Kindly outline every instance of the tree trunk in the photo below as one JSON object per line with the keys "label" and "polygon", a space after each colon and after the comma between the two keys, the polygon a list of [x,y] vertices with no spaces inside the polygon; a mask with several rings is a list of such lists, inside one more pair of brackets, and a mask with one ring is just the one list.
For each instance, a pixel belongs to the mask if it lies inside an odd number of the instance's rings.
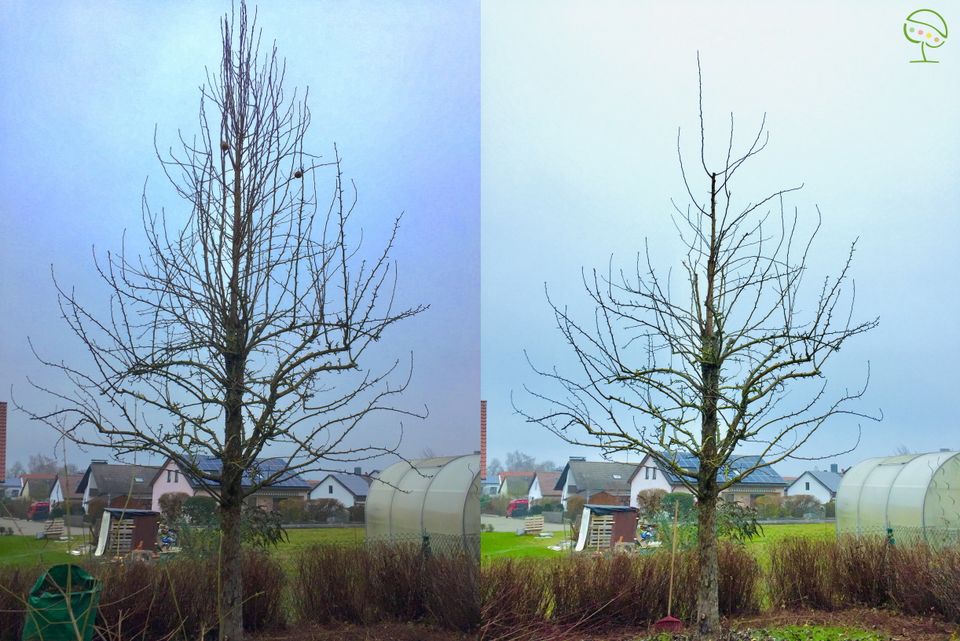
{"label": "tree trunk", "polygon": [[701,336],[701,373],[703,384],[701,436],[697,499],[698,503],[698,557],[699,573],[697,597],[697,630],[700,640],[714,639],[719,630],[718,560],[717,556],[716,515],[718,496],[718,410],[722,332],[716,321],[714,299],[720,249],[717,235],[716,186],[716,173],[710,175],[710,242],[706,268],[705,321]]}
{"label": "tree trunk", "polygon": [[712,639],[719,632],[718,565],[716,530],[716,518],[717,497],[698,497],[698,560],[699,572],[697,598],[697,630],[700,639]]}
{"label": "tree trunk", "polygon": [[242,610],[243,594],[242,571],[241,526],[242,497],[240,484],[242,469],[238,475],[236,468],[227,473],[227,467],[237,468],[224,462],[224,483],[220,508],[221,536],[219,566],[219,641],[241,641],[243,637],[243,623]]}

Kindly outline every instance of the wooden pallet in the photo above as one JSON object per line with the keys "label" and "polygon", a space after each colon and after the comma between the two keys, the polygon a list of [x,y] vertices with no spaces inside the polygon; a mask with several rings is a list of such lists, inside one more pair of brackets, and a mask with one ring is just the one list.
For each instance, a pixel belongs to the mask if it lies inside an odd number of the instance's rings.
{"label": "wooden pallet", "polygon": [[44,531],[44,537],[50,539],[58,539],[64,536],[64,529],[65,525],[63,519],[53,519],[46,524]]}
{"label": "wooden pallet", "polygon": [[539,535],[542,531],[544,527],[544,520],[543,516],[529,516],[524,518],[524,535]]}
{"label": "wooden pallet", "polygon": [[133,521],[128,519],[111,521],[109,537],[106,549],[107,553],[116,556],[125,555],[131,551],[134,525]]}
{"label": "wooden pallet", "polygon": [[593,515],[590,521],[585,549],[604,550],[611,548],[611,543],[614,519],[612,515]]}

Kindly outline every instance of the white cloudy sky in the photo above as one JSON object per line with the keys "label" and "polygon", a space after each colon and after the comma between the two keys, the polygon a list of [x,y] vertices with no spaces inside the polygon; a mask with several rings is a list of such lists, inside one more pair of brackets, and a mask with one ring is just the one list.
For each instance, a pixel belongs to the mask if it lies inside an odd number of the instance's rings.
{"label": "white cloudy sky", "polygon": [[[161,149],[175,144],[178,130],[193,136],[205,66],[217,67],[220,59],[219,20],[232,2],[98,2],[1,3],[0,8],[0,250],[0,400],[11,398],[42,410],[51,400],[31,392],[26,376],[54,385],[57,377],[39,368],[26,343],[29,335],[44,352],[77,363],[80,349],[59,319],[49,270],[51,265],[94,306],[107,300],[94,279],[90,248],[118,249],[123,231],[135,247],[142,237],[139,198],[147,176],[152,206],[166,205],[174,217],[185,210],[166,183],[153,150],[154,126]],[[376,348],[378,365],[414,354],[414,377],[403,403],[406,408],[430,408],[426,421],[405,421],[404,455],[417,457],[426,447],[439,454],[471,452],[478,448],[479,315],[479,12],[477,4],[426,0],[410,2],[382,1],[361,3],[301,1],[260,3],[259,22],[265,42],[276,40],[280,55],[288,59],[287,87],[309,87],[313,121],[305,149],[328,156],[337,142],[347,175],[358,183],[358,213],[370,247],[382,240],[394,216],[406,212],[394,255],[399,267],[398,297],[401,304],[429,303],[431,310],[396,327]],[[11,410],[8,462],[53,450],[54,434]],[[379,417],[360,431],[370,443],[396,434],[396,417]],[[76,463],[104,452],[69,454]]]}
{"label": "white cloudy sky", "polygon": [[[955,408],[955,362],[960,356],[957,338],[960,182],[960,44],[949,41],[932,55],[940,64],[909,64],[920,52],[902,36],[903,18],[919,6],[906,2],[553,2],[547,11],[543,3],[490,0],[482,4],[482,394],[488,401],[491,457],[516,449],[559,462],[574,454],[596,457],[597,453],[576,450],[512,413],[510,394],[523,404],[522,385],[538,383],[524,361],[523,349],[540,364],[570,365],[544,296],[546,282],[554,299],[576,311],[589,311],[579,281],[581,267],[629,266],[648,237],[656,265],[677,264],[676,240],[669,217],[671,196],[685,202],[675,151],[678,126],[682,128],[688,156],[697,154],[697,50],[701,53],[708,146],[717,156],[725,144],[729,112],[734,111],[742,142],[766,112],[771,144],[742,174],[740,193],[805,183],[787,202],[808,217],[819,204],[825,221],[812,265],[814,275],[833,272],[851,240],[860,237],[854,267],[860,316],[880,316],[880,328],[845,347],[828,373],[836,390],[861,384],[868,360],[873,378],[860,409],[884,412],[882,424],[864,423],[863,441],[854,452],[835,460],[843,466],[905,446],[915,452],[960,447]],[[840,417],[800,451],[812,457],[850,446],[856,441],[857,422]],[[948,1],[932,6],[960,26],[960,2]],[[795,474],[810,464],[796,461],[778,467],[783,474]]]}

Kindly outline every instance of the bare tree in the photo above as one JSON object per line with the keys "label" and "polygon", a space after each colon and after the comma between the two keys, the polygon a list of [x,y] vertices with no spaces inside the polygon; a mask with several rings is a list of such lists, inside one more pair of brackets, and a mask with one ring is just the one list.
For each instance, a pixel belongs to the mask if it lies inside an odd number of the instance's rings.
{"label": "bare tree", "polygon": [[[416,415],[391,403],[407,386],[409,371],[393,382],[399,361],[376,372],[361,366],[369,360],[368,348],[391,326],[424,310],[423,306],[395,309],[395,267],[389,257],[399,223],[398,216],[382,249],[364,254],[348,234],[356,200],[355,187],[343,178],[339,154],[325,162],[303,150],[311,115],[305,98],[284,90],[285,65],[272,45],[261,55],[261,36],[242,3],[238,12],[222,19],[222,60],[218,73],[209,71],[201,93],[198,136],[180,139],[179,151],[157,152],[169,181],[192,209],[183,224],[150,208],[144,193],[142,210],[148,250],[145,256],[128,256],[125,250],[93,258],[110,294],[109,312],[104,315],[78,301],[72,290],[57,283],[62,315],[88,352],[92,368],[37,356],[69,380],[67,392],[52,384],[33,383],[57,401],[55,411],[26,410],[33,419],[49,424],[77,443],[112,447],[117,456],[141,452],[164,454],[201,482],[219,503],[221,529],[219,598],[220,638],[235,640],[243,637],[239,522],[244,499],[262,487],[301,472],[340,468],[339,462],[364,460],[395,451],[401,435],[378,434],[379,444],[369,444],[353,432],[365,417],[382,412]],[[285,467],[264,472],[257,463],[268,446],[284,455]],[[334,186],[329,204],[318,203],[317,181],[326,172]],[[219,470],[196,464],[201,453],[219,460]]]}
{"label": "bare tree", "polygon": [[[850,339],[874,328],[879,320],[853,322],[853,290],[850,271],[855,242],[837,276],[824,279],[811,297],[802,286],[812,242],[820,227],[819,208],[812,233],[802,234],[798,211],[788,212],[783,197],[800,187],[778,189],[755,200],[733,200],[731,180],[767,144],[765,118],[744,154],[734,155],[734,119],[732,113],[725,156],[715,169],[706,161],[702,95],[700,99],[700,163],[704,174],[698,190],[688,179],[678,130],[677,147],[680,167],[690,204],[683,209],[674,202],[673,222],[686,249],[680,286],[654,268],[648,247],[629,273],[608,267],[605,273],[584,270],[582,280],[595,312],[587,321],[576,319],[566,307],[550,302],[559,330],[579,364],[572,373],[530,366],[548,380],[545,390],[526,389],[528,397],[520,413],[573,444],[600,448],[605,456],[622,452],[641,452],[678,476],[698,501],[699,571],[697,622],[700,635],[709,638],[719,627],[716,510],[719,494],[763,466],[801,456],[798,451],[827,420],[839,415],[872,418],[849,407],[866,389],[832,392],[823,373],[828,360]],[[762,454],[754,464],[743,465],[735,451],[747,444]]]}

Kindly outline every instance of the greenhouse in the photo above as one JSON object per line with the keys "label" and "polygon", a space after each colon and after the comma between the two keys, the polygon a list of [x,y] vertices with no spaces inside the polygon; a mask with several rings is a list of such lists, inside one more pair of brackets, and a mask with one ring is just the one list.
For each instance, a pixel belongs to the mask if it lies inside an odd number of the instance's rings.
{"label": "greenhouse", "polygon": [[480,521],[479,504],[479,482],[480,456],[476,454],[448,457],[438,457],[397,463],[384,470],[370,486],[365,510],[367,540],[420,541],[426,536],[434,547],[467,546],[472,550],[478,550]]}
{"label": "greenhouse", "polygon": [[866,460],[849,469],[842,478],[836,497],[837,533],[842,534],[892,536],[896,542],[923,541],[934,546],[960,542],[960,453],[947,451],[925,454],[912,454]]}

